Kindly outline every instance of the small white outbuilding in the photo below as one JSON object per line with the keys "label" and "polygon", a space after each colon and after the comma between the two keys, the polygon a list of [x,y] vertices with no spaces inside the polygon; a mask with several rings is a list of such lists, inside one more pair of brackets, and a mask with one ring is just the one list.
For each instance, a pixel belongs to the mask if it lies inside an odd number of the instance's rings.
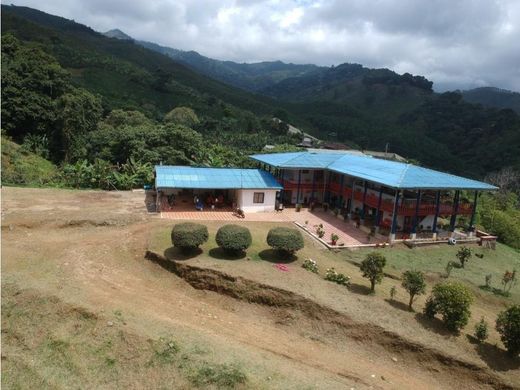
{"label": "small white outbuilding", "polygon": [[[275,210],[278,193],[283,188],[273,175],[266,171],[259,169],[219,168],[214,168],[160,165],[155,167],[155,189],[163,196],[177,195],[188,192],[195,197],[201,197],[201,202],[205,202],[204,195],[209,194],[215,198],[222,197],[227,205],[235,204],[246,213],[265,212],[271,212]],[[206,209],[211,206],[206,204]]]}

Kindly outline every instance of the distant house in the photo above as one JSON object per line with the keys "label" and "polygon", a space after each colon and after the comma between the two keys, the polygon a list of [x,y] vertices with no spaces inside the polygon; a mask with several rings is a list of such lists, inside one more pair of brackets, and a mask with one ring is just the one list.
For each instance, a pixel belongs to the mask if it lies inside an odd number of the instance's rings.
{"label": "distant house", "polygon": [[376,151],[364,150],[363,153],[370,156],[387,160],[398,161],[403,162],[407,162],[407,160],[405,157],[398,155],[400,154],[389,152],[382,152]]}

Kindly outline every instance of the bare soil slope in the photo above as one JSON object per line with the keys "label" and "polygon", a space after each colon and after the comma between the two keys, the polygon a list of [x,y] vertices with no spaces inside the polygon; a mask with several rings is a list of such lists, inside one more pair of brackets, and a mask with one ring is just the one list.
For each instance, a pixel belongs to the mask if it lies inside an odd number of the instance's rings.
{"label": "bare soil slope", "polygon": [[[47,388],[77,386],[111,388],[175,387],[316,388],[514,388],[520,385],[518,365],[493,370],[472,354],[456,345],[452,349],[423,344],[373,320],[370,307],[362,300],[351,314],[346,300],[337,308],[323,297],[341,292],[337,285],[313,299],[290,286],[270,285],[267,281],[233,275],[188,260],[179,265],[159,256],[153,262],[145,258],[151,231],[159,228],[170,229],[171,224],[146,213],[143,193],[2,188],[2,305],[2,383],[7,389],[37,384]],[[360,305],[365,305],[366,321],[360,321]],[[253,268],[262,268],[262,262],[251,262]],[[327,285],[319,283],[315,289],[329,289]],[[315,284],[312,278],[303,278],[305,283]]]}

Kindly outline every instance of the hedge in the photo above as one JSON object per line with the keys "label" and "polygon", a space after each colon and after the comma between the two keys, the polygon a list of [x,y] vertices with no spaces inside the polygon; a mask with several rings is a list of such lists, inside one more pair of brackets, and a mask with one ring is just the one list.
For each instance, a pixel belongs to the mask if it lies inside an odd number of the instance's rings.
{"label": "hedge", "polygon": [[217,232],[216,237],[216,241],[217,245],[225,251],[233,254],[242,252],[249,248],[252,243],[252,237],[249,229],[243,226],[236,225],[232,224],[228,224],[221,227]]}
{"label": "hedge", "polygon": [[207,241],[209,236],[207,227],[205,225],[194,223],[189,222],[177,224],[173,227],[171,235],[172,244],[176,247],[182,248],[180,250],[187,251],[194,250]]}
{"label": "hedge", "polygon": [[274,249],[279,250],[282,254],[289,255],[293,254],[304,247],[304,240],[302,235],[300,231],[292,228],[282,227],[277,227],[272,229],[268,232],[267,239],[267,244]]}

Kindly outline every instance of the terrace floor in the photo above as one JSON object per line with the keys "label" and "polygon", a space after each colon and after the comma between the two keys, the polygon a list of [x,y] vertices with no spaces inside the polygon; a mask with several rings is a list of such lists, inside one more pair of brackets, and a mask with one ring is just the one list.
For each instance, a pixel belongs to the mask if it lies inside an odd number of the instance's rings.
{"label": "terrace floor", "polygon": [[378,235],[369,241],[367,232],[362,229],[356,227],[354,222],[350,221],[344,221],[327,212],[319,210],[310,211],[304,208],[298,213],[295,209],[289,208],[279,212],[251,213],[246,213],[245,218],[240,218],[232,214],[232,209],[222,209],[198,211],[191,209],[161,212],[161,218],[175,220],[225,221],[236,222],[240,221],[253,222],[297,222],[302,225],[307,225],[309,231],[314,232],[317,225],[322,224],[325,231],[324,241],[330,241],[331,233],[336,233],[339,237],[338,244],[344,244],[345,247],[350,247],[368,244],[382,243],[387,241],[387,237]]}

